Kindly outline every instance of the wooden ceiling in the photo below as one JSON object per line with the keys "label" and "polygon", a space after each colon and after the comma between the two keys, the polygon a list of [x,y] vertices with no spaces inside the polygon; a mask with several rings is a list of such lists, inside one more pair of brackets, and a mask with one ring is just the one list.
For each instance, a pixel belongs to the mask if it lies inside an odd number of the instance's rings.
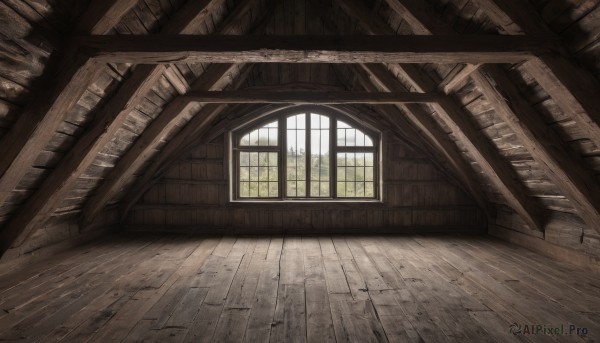
{"label": "wooden ceiling", "polygon": [[330,103],[372,107],[376,120],[434,161],[468,191],[491,218],[498,211],[515,211],[528,228],[542,236],[552,217],[567,216],[588,234],[597,236],[600,225],[600,117],[599,50],[600,24],[595,24],[597,2],[523,0],[331,0],[203,0],[195,1],[170,0],[6,1],[0,5],[2,44],[0,130],[0,250],[20,245],[50,217],[70,216],[87,226],[108,206],[119,207],[123,216],[164,169],[192,144],[213,138],[229,128],[236,118],[270,103]]}

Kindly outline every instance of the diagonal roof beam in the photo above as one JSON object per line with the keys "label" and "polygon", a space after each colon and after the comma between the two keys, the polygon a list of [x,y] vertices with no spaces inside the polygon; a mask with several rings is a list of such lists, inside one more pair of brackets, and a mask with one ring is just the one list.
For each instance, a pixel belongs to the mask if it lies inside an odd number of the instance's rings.
{"label": "diagonal roof beam", "polygon": [[[168,104],[158,117],[152,122],[122,157],[106,177],[104,181],[87,202],[83,212],[81,221],[84,225],[91,223],[96,216],[112,198],[117,192],[121,191],[127,181],[152,154],[157,145],[169,134],[182,119],[192,111],[190,101],[182,95]],[[219,76],[218,80],[224,80],[225,76],[235,71],[236,66],[231,64],[221,65],[213,64],[207,69],[206,76],[213,79],[215,74]],[[202,122],[199,126],[218,114],[222,108],[218,106],[205,106],[195,115]],[[219,89],[223,87],[222,82],[216,82],[209,89]],[[196,83],[191,88],[197,88]]]}
{"label": "diagonal roof beam", "polygon": [[[20,246],[29,234],[45,220],[64,198],[72,185],[85,170],[91,165],[98,153],[112,138],[125,121],[128,115],[145,97],[148,92],[156,83],[165,71],[165,65],[139,65],[133,70],[132,74],[121,86],[117,92],[99,112],[87,131],[80,138],[78,142],[44,181],[38,190],[30,197],[16,214],[9,221],[0,234],[3,243],[0,247],[0,252],[5,251],[10,243],[14,246]],[[204,0],[202,1],[189,1],[177,12],[172,20],[163,27],[162,33],[188,33],[197,26],[199,22],[203,22],[206,17],[222,0]],[[94,5],[92,9],[98,7]]]}
{"label": "diagonal roof beam", "polygon": [[[168,104],[157,118],[142,134],[134,144],[125,154],[107,176],[102,184],[91,198],[87,201],[82,216],[81,223],[85,225],[91,223],[97,215],[112,198],[119,192],[138,169],[149,157],[159,143],[185,115],[186,102],[178,100]],[[191,91],[211,91],[224,89],[230,81],[229,75],[233,74],[238,69],[244,68],[244,65],[226,64],[212,64],[201,77],[190,86]],[[198,127],[202,128],[209,123],[223,110],[223,106],[205,106],[186,126],[182,131],[167,144],[155,158],[162,162],[163,157],[174,153],[187,135],[194,135]],[[243,2],[235,7],[218,30],[219,34],[240,34],[239,22],[258,1],[252,0]],[[259,15],[254,31],[261,28],[264,23]],[[151,168],[146,168],[144,176],[155,171]],[[263,12],[261,16],[265,16],[272,10],[267,8]],[[238,75],[238,80],[245,80],[245,76]],[[145,186],[150,185],[150,180]],[[246,72],[250,69],[246,67]]]}
{"label": "diagonal roof beam", "polygon": [[[475,71],[471,75],[481,89],[485,97],[490,100],[497,112],[515,133],[517,137],[524,145],[541,168],[570,201],[576,204],[576,210],[589,227],[596,230],[600,227],[600,190],[596,181],[580,160],[574,156],[572,152],[566,149],[561,145],[553,142],[561,142],[559,137],[549,129],[538,113],[528,103],[514,86],[504,71],[499,66],[487,65]],[[416,17],[421,18],[430,17],[422,9],[422,5],[410,0],[385,0],[389,3],[402,3]],[[527,24],[532,34],[549,36],[550,31],[543,31],[539,24]],[[518,21],[527,10],[528,6],[522,7],[509,7],[519,9],[519,14],[514,14]],[[492,17],[498,18],[498,9],[492,11]],[[450,34],[457,35],[449,26],[446,31]],[[492,0],[478,0],[485,4],[490,4]],[[440,33],[430,29],[431,34]]]}
{"label": "diagonal roof beam", "polygon": [[[600,96],[600,83],[592,75],[573,63],[566,54],[542,54],[523,65],[524,70],[533,77],[563,111],[571,115],[597,147],[600,147]],[[509,34],[518,34],[522,33],[537,37],[557,37],[553,30],[546,25],[535,8],[526,1],[516,0],[474,0],[480,7],[489,14],[490,19]],[[515,22],[511,26],[505,23]]]}
{"label": "diagonal roof beam", "polygon": [[[430,143],[448,163],[456,177],[462,182],[462,186],[473,197],[489,218],[495,217],[495,211],[487,199],[480,183],[471,176],[474,171],[470,165],[464,158],[455,143],[451,141],[448,135],[422,106],[409,104],[396,106],[398,110],[394,111],[392,106],[380,107],[384,111],[386,116],[397,117],[396,120],[403,119],[400,115],[404,114],[407,120],[425,137],[425,141]],[[381,91],[409,91],[404,85],[381,64],[360,64],[362,71],[357,69],[357,74],[362,84],[366,87],[370,85]],[[358,19],[366,33],[391,34],[395,33],[387,25],[367,15],[370,11],[359,1],[344,1],[339,3],[342,9],[349,15]],[[313,4],[319,8],[321,12],[330,14],[331,8],[326,7],[315,0],[311,0]]]}
{"label": "diagonal roof beam", "polygon": [[124,15],[128,13],[138,2],[138,0],[93,0],[87,7],[85,11],[78,20],[78,21],[74,31],[80,34],[107,34],[120,22]]}
{"label": "diagonal roof beam", "polygon": [[[502,159],[495,146],[481,133],[473,122],[468,119],[468,115],[452,98],[448,97],[438,103],[431,106],[451,130],[456,138],[464,145],[510,205],[525,221],[529,227],[535,230],[543,231],[543,219],[541,207],[528,197],[524,186],[519,182],[515,171]],[[393,64],[389,66],[405,77],[418,92],[428,92],[436,90],[438,86],[426,75],[412,65],[403,65]],[[405,7],[401,14],[414,30],[423,33],[431,32],[429,27],[425,26],[424,20],[439,31],[435,34],[444,34],[447,30],[442,31],[442,23],[435,21],[434,17],[421,12],[421,16],[417,17]],[[374,26],[369,25],[369,20],[364,19],[364,5],[355,0],[349,1],[353,6],[344,8],[348,14],[357,19],[368,33],[377,33]],[[394,5],[401,2],[393,0],[386,0],[393,9],[398,9]],[[410,2],[420,9],[424,8],[422,2]]]}
{"label": "diagonal roof beam", "polygon": [[532,156],[542,167],[548,176],[564,193],[573,204],[578,213],[589,227],[596,230],[600,229],[600,188],[591,173],[583,167],[583,163],[570,152],[549,128],[540,116],[523,97],[505,72],[500,68],[486,68],[480,73],[473,73],[473,78],[476,84],[484,93],[496,112],[511,128],[518,136]]}
{"label": "diagonal roof beam", "polygon": [[[214,120],[224,111],[227,106],[222,104],[207,104],[204,108],[212,109],[212,112],[208,112],[205,116],[196,115],[174,138],[170,140],[152,160],[150,164],[145,168],[143,174],[139,176],[121,203],[120,217],[123,222],[129,211],[146,191],[154,184],[166,167],[178,158],[180,154],[194,144],[209,131]],[[234,89],[238,88],[247,78],[252,68],[247,65],[234,82]],[[89,203],[83,217],[84,222],[89,222],[93,220],[93,216],[90,215],[87,209],[92,207],[93,203]],[[114,192],[112,196],[107,198],[112,198],[115,194]],[[277,108],[281,108],[280,104]]]}
{"label": "diagonal roof beam", "polygon": [[[472,177],[474,171],[462,155],[455,142],[451,141],[447,133],[443,131],[439,125],[431,115],[421,106],[414,104],[396,106],[405,113],[407,118],[415,127],[419,129],[428,141],[435,147],[454,169],[460,181],[481,207],[489,216],[493,216],[494,211],[486,197],[481,185],[478,180]],[[403,85],[381,64],[363,64],[359,66],[364,70],[369,82],[382,91],[388,92],[405,89]],[[359,78],[364,78],[365,74],[358,72]]]}
{"label": "diagonal roof beam", "polygon": [[[82,96],[89,85],[100,76],[103,69],[98,63],[80,55],[71,49],[56,67],[48,66],[44,72],[43,81],[49,91],[36,95],[36,101],[31,102],[8,133],[1,138],[0,143],[0,204],[4,203],[21,180],[29,170],[40,152],[50,140],[68,112]],[[101,35],[109,33],[112,24],[119,21],[138,0],[96,0],[91,3],[78,24],[79,32],[88,34]]]}

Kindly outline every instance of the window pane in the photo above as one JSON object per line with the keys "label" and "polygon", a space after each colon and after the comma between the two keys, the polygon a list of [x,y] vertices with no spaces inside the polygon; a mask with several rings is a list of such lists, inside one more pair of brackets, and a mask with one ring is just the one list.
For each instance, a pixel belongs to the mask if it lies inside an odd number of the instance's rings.
{"label": "window pane", "polygon": [[311,133],[310,137],[311,141],[310,177],[311,181],[310,192],[310,197],[328,197],[330,192],[323,193],[321,185],[322,182],[327,182],[330,178],[329,158],[330,142],[329,117],[311,113]]}
{"label": "window pane", "polygon": [[374,187],[374,183],[372,182],[366,182],[365,185],[365,197],[373,197],[375,196]]}
{"label": "window pane", "polygon": [[258,167],[250,167],[250,180],[253,181],[258,181],[259,179],[259,171]]}
{"label": "window pane", "polygon": [[365,181],[374,181],[373,175],[374,173],[374,168],[372,167],[365,167],[365,171],[364,175],[365,177]]}
{"label": "window pane", "polygon": [[337,196],[340,197],[346,197],[345,184],[345,182],[337,182]]}
{"label": "window pane", "polygon": [[345,134],[346,130],[338,128],[337,133],[337,145],[340,146],[346,146],[345,142],[346,136]]}
{"label": "window pane", "polygon": [[244,134],[240,140],[240,145],[245,146],[249,145],[250,143],[250,136],[249,134]]}
{"label": "window pane", "polygon": [[366,147],[370,147],[374,146],[373,141],[370,137],[360,130],[352,127],[346,123],[341,121],[337,121],[337,146],[349,146]]}
{"label": "window pane", "polygon": [[278,152],[240,152],[240,166],[239,171],[240,175],[239,196],[249,198],[257,198],[278,197]]}
{"label": "window pane", "polygon": [[[338,164],[336,168],[337,179],[338,181],[337,188],[338,192],[336,196],[341,197],[371,198],[375,196],[374,185],[374,176],[375,170],[373,166],[365,166],[370,159],[371,162],[374,158],[374,153],[337,153]],[[344,161],[344,165],[339,164],[340,161]]]}
{"label": "window pane", "polygon": [[320,185],[320,194],[321,196],[325,196],[329,197],[330,195],[330,191],[329,182],[321,182]]}
{"label": "window pane", "polygon": [[278,146],[278,136],[277,132],[278,122],[274,121],[265,125],[242,136],[240,140],[240,146]]}
{"label": "window pane", "polygon": [[286,148],[287,184],[286,191],[286,196],[291,197],[301,197],[306,196],[306,132],[305,127],[306,117],[305,113],[287,117]]}
{"label": "window pane", "polygon": [[306,182],[297,182],[297,196],[306,196]]}
{"label": "window pane", "polygon": [[277,197],[278,195],[278,182],[269,182],[269,197]]}
{"label": "window pane", "polygon": [[243,197],[249,197],[249,182],[241,182],[240,185],[240,196]]}
{"label": "window pane", "polygon": [[339,181],[343,181],[347,180],[345,178],[346,173],[345,172],[345,168],[337,168],[337,180]]}
{"label": "window pane", "polygon": [[314,197],[318,197],[319,195],[320,187],[319,182],[315,181],[316,182],[311,182],[310,189],[310,196]]}
{"label": "window pane", "polygon": [[249,175],[249,167],[240,167],[240,181],[248,181],[250,180]]}
{"label": "window pane", "polygon": [[[239,146],[245,146],[238,153],[239,157],[237,174],[239,197],[244,198],[308,197],[323,198],[331,197],[335,189],[338,198],[372,198],[376,196],[376,172],[375,149],[366,147],[374,147],[374,140],[363,131],[343,121],[336,121],[334,128],[331,117],[314,113],[300,113],[284,117],[285,128],[279,128],[280,119],[274,120],[267,124],[239,135]],[[279,156],[279,137],[285,137],[285,155]],[[331,156],[333,138],[342,151]],[[336,184],[332,185],[333,172],[336,177]],[[279,185],[285,186],[283,192],[279,190]],[[260,149],[247,148],[253,146],[261,147]],[[266,150],[262,147],[272,147]]]}

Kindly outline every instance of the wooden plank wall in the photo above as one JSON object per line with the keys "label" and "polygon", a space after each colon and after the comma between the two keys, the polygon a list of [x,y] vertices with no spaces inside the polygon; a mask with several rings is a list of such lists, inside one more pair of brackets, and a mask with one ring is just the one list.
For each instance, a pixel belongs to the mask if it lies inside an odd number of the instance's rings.
{"label": "wooden plank wall", "polygon": [[352,232],[411,231],[422,232],[430,230],[451,232],[484,230],[486,226],[484,215],[463,191],[449,182],[428,160],[417,154],[391,135],[384,134],[383,164],[384,204],[333,204],[283,203],[257,204],[229,203],[228,169],[225,155],[225,140],[222,136],[210,143],[202,145],[190,152],[181,160],[170,167],[161,180],[148,191],[134,208],[126,222],[129,229],[148,230],[217,233],[310,233]]}

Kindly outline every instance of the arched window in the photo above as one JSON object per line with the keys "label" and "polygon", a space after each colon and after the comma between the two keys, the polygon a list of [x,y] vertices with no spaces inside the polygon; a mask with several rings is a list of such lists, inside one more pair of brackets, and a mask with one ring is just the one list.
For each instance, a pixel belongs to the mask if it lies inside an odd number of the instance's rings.
{"label": "arched window", "polygon": [[305,111],[286,112],[269,116],[265,119],[232,132],[232,188],[234,200],[362,200],[379,199],[378,179],[379,167],[379,133],[359,124],[348,116],[313,109]]}

